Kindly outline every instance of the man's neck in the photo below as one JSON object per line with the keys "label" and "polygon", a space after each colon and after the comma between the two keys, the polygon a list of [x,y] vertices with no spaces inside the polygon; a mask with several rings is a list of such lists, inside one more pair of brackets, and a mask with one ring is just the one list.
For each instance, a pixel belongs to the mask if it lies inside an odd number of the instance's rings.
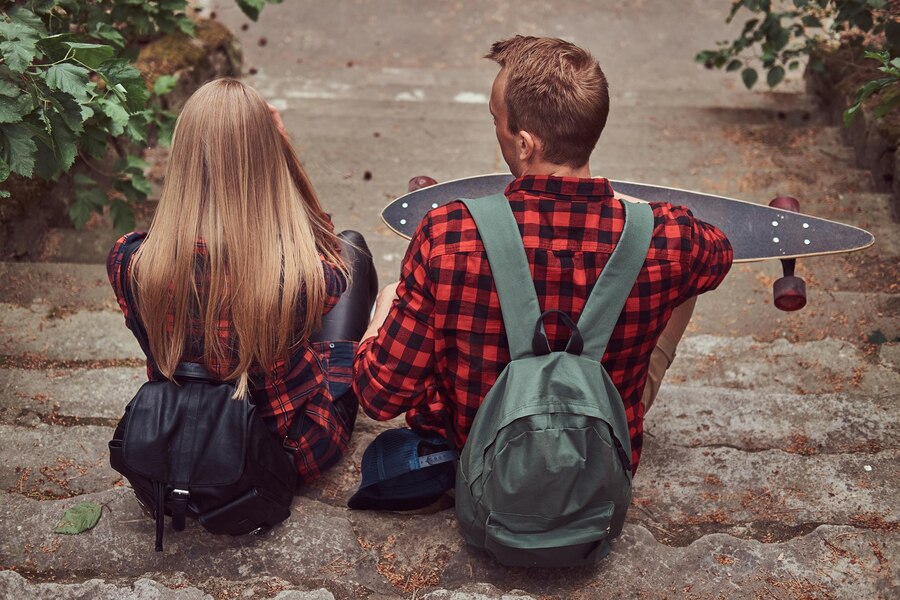
{"label": "man's neck", "polygon": [[592,178],[589,163],[578,167],[572,167],[565,165],[560,165],[544,162],[525,166],[519,176],[531,175],[534,176],[552,176],[561,177]]}

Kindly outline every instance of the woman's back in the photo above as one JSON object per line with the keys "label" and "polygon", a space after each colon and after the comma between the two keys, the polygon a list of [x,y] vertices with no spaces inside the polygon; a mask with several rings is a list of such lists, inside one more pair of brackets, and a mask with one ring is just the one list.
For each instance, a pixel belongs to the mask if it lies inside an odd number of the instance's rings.
{"label": "woman's back", "polygon": [[[110,252],[107,263],[109,278],[124,314],[136,317],[134,330],[148,354],[148,376],[152,379],[171,379],[179,361],[203,363],[214,376],[237,383],[236,396],[248,392],[273,430],[283,437],[295,417],[303,417],[307,435],[301,439],[299,452],[319,445],[320,454],[297,463],[303,479],[310,480],[345,451],[350,429],[335,415],[328,371],[330,345],[315,346],[307,341],[325,313],[337,303],[348,282],[338,240],[288,140],[280,134],[260,94],[236,80],[217,80],[204,85],[189,99],[179,117],[160,201],[148,233],[135,232],[122,237]],[[121,264],[126,248],[138,245],[130,265]],[[122,290],[121,268],[127,269]]]}

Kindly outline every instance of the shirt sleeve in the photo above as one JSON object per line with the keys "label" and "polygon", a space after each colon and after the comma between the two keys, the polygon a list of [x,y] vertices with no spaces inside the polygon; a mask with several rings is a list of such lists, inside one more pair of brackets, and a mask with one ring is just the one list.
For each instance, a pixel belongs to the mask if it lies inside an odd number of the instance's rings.
{"label": "shirt sleeve", "polygon": [[[121,271],[123,267],[122,263],[125,251],[126,245],[142,241],[146,236],[146,232],[132,232],[121,237],[114,245],[107,256],[106,265],[109,280],[116,297],[117,302],[126,320],[127,325],[130,314],[129,308],[125,299],[125,291],[121,286]],[[126,268],[130,268],[129,264]]]}
{"label": "shirt sleeve", "polygon": [[694,218],[691,213],[687,211],[690,222],[691,252],[690,261],[691,268],[689,277],[682,296],[685,299],[713,290],[719,286],[729,271],[733,261],[733,250],[729,241],[723,232],[714,226]]}
{"label": "shirt sleeve", "polygon": [[386,320],[376,336],[360,344],[354,363],[354,380],[353,387],[366,414],[377,420],[391,419],[427,401],[434,390],[433,352],[434,346],[434,298],[430,290],[428,263],[430,248],[427,218],[413,237],[402,264],[400,281],[397,291],[398,297],[394,302]]}
{"label": "shirt sleeve", "polygon": [[343,273],[333,264],[322,258],[321,259],[325,281],[325,288],[326,294],[323,312],[325,314],[332,310],[337,303],[348,286],[347,280]]}

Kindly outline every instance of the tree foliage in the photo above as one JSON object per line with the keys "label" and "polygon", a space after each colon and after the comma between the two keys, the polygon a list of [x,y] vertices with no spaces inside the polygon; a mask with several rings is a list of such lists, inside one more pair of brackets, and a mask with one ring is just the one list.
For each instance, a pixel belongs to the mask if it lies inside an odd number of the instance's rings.
{"label": "tree foliage", "polygon": [[[866,49],[885,58],[884,66],[889,66],[894,58],[900,56],[900,16],[889,0],[794,0],[790,1],[766,0],[733,0],[731,10],[726,20],[730,24],[742,10],[753,16],[745,22],[740,35],[735,40],[718,42],[716,50],[704,50],[696,55],[695,60],[710,68],[739,71],[743,82],[748,89],[753,87],[759,79],[758,68],[765,72],[767,85],[772,89],[781,82],[787,72],[798,69],[803,59],[808,57],[810,70],[821,71],[825,66],[816,51],[829,42],[840,41]],[[862,100],[879,91],[891,86],[868,86],[869,91]],[[858,102],[850,117],[858,110]]]}
{"label": "tree foliage", "polygon": [[[16,2],[0,0],[0,185],[13,173],[28,178],[55,180],[69,173],[78,158],[88,167],[73,177],[75,196],[69,213],[76,226],[81,227],[93,213],[108,210],[117,229],[126,230],[134,226],[134,204],[146,198],[151,190],[140,154],[152,138],[166,145],[171,138],[175,117],[153,100],[174,89],[176,76],[158,76],[151,89],[138,69],[132,66],[141,43],[178,31],[192,36],[195,23],[186,15],[186,0],[28,0]],[[235,0],[246,15],[255,20],[264,5],[282,0]],[[9,192],[0,188],[0,198],[9,197]]]}

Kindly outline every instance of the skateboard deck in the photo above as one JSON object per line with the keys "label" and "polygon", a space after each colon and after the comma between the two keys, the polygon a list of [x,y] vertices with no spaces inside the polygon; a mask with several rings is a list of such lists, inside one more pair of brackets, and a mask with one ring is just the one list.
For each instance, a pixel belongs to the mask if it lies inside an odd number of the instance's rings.
{"label": "skateboard deck", "polygon": [[[688,207],[696,218],[715,226],[724,232],[733,246],[735,262],[750,262],[771,259],[789,259],[849,252],[863,249],[874,244],[874,235],[860,228],[792,211],[699,192],[639,183],[610,180],[617,197],[627,197],[652,202],[664,202]],[[422,188],[399,197],[382,210],[382,218],[391,229],[400,235],[409,238],[428,211],[461,198],[476,198],[502,192],[513,179],[511,174],[490,174],[454,180]]]}

